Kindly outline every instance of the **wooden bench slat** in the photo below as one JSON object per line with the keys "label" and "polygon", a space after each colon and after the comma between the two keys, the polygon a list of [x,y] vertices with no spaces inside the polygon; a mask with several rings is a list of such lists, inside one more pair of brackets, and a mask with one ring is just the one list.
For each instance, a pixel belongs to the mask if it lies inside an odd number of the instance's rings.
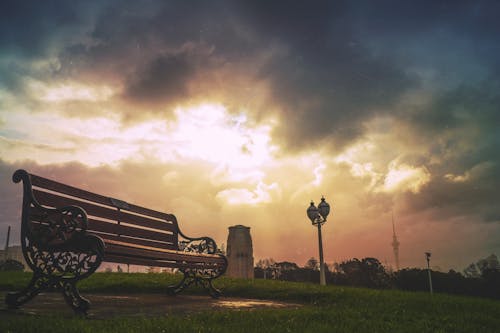
{"label": "wooden bench slat", "polygon": [[[161,233],[145,229],[141,229],[116,223],[101,221],[93,219],[88,219],[88,232],[95,234],[105,240],[109,239],[112,240],[125,242],[153,248],[172,249],[178,249],[177,240],[174,234]],[[44,222],[41,216],[41,211],[36,207],[30,207],[30,218],[31,222],[36,224]]]}
{"label": "wooden bench slat", "polygon": [[109,262],[115,263],[130,264],[145,266],[161,267],[178,268],[200,268],[199,265],[180,262],[145,259],[135,257],[131,257],[109,254],[105,254],[104,261]]}
{"label": "wooden bench slat", "polygon": [[177,244],[171,243],[163,243],[150,240],[146,239],[134,238],[114,235],[112,234],[107,234],[94,231],[89,231],[89,234],[93,234],[103,239],[105,243],[112,241],[119,241],[123,242],[128,243],[132,246],[137,245],[155,248],[171,250],[177,250]]}
{"label": "wooden bench slat", "polygon": [[141,229],[133,227],[115,223],[101,221],[93,219],[88,219],[88,230],[113,234],[153,240],[157,241],[173,243],[177,242],[177,238],[171,232],[170,234],[162,233],[145,229]]}
{"label": "wooden bench slat", "polygon": [[40,204],[51,207],[60,207],[70,205],[75,205],[84,209],[88,215],[136,225],[143,227],[166,231],[177,232],[177,226],[172,223],[149,219],[146,217],[132,214],[122,211],[115,210],[71,198],[61,196],[48,192],[33,189],[34,196]]}
{"label": "wooden bench slat", "polygon": [[[173,242],[173,235],[168,235],[158,234],[154,235],[166,236],[161,239],[161,241],[157,241],[145,238],[136,238],[139,236],[134,236],[134,232],[130,232],[131,236],[121,234],[119,237],[116,231],[122,228],[126,228],[126,226],[120,226],[114,223],[102,222],[104,221],[89,220],[89,227],[86,231],[90,234],[93,234],[103,239],[106,243],[110,241],[118,241],[124,243],[130,244],[130,246],[143,246],[148,248],[157,249],[175,250],[178,248],[177,244]],[[30,223],[36,227],[43,226],[49,226],[49,224],[41,218],[39,211],[36,207],[32,207],[30,217]],[[95,227],[96,223],[101,224],[99,227]],[[128,227],[132,230],[137,230],[136,228],[132,228]]]}
{"label": "wooden bench slat", "polygon": [[170,262],[139,258],[111,254],[106,252],[104,256],[104,261],[107,262],[127,264],[131,264],[144,266],[163,267],[170,267],[175,268],[175,262]]}
{"label": "wooden bench slat", "polygon": [[204,254],[202,253],[186,252],[171,250],[167,250],[149,249],[146,247],[134,247],[126,246],[127,244],[120,242],[111,241],[111,242],[106,243],[106,253],[118,255],[127,255],[150,259],[163,260],[174,260],[190,262],[221,264],[225,263],[224,259],[217,255]]}
{"label": "wooden bench slat", "polygon": [[[112,198],[91,192],[58,182],[42,177],[36,175],[30,174],[31,181],[34,186],[46,189],[90,201],[105,205],[112,207],[113,206],[111,200]],[[128,210],[132,212],[174,222],[175,222],[175,215],[160,212],[140,206],[128,203]]]}
{"label": "wooden bench slat", "polygon": [[[151,252],[160,252],[177,253],[185,254],[185,252],[179,251],[176,243],[162,243],[147,239],[133,238],[125,236],[118,236],[115,232],[119,225],[112,223],[97,221],[91,221],[94,222],[101,223],[108,226],[104,226],[98,227],[99,231],[93,230],[98,228],[89,228],[88,232],[101,238],[102,238],[108,249],[108,244],[116,244],[120,246],[114,249],[115,253],[117,248],[124,253],[129,253],[131,252],[126,250],[130,248],[135,249],[144,249]],[[30,207],[34,214],[32,214],[30,219],[32,224],[37,227],[43,225],[48,227],[50,225],[38,215],[39,210],[35,207]]]}
{"label": "wooden bench slat", "polygon": [[[31,223],[47,225],[49,224],[44,218],[44,212],[39,209],[39,208],[32,206],[31,206],[29,210],[29,223]],[[82,223],[77,229],[79,231],[84,230],[83,228],[83,221],[81,217],[77,217],[76,219],[81,223]]]}

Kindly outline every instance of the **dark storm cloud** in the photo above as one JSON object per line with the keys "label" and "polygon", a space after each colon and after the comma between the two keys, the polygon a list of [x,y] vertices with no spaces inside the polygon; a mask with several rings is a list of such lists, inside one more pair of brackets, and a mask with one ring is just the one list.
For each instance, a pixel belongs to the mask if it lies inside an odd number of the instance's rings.
{"label": "dark storm cloud", "polygon": [[32,71],[30,62],[36,60],[43,60],[49,56],[55,56],[69,43],[78,41],[88,28],[95,5],[84,1],[15,1],[8,0],[0,2],[0,86],[15,92],[18,92],[23,89],[23,79],[27,77],[41,74]]}
{"label": "dark storm cloud", "polygon": [[371,30],[373,35],[381,33],[392,35],[403,34],[410,34],[414,35],[431,31],[436,31],[436,28],[443,29],[449,29],[459,32],[466,37],[490,38],[494,36],[494,32],[499,26],[497,15],[500,10],[500,4],[494,0],[487,0],[469,1],[465,0],[451,1],[441,1],[426,0],[415,2],[391,1],[380,1],[375,4],[369,1],[349,3],[353,18],[360,27],[360,30]]}
{"label": "dark storm cloud", "polygon": [[[304,6],[301,2],[275,1],[271,2],[252,2],[246,5],[248,22],[259,30],[258,34],[283,45],[288,49],[284,56],[273,59],[265,68],[264,72],[272,82],[273,95],[285,110],[283,115],[287,125],[278,130],[291,147],[302,147],[326,137],[341,143],[356,139],[363,131],[363,122],[376,115],[389,114],[398,117],[392,103],[399,100],[404,93],[419,88],[420,78],[412,72],[415,63],[422,63],[422,70],[443,71],[443,76],[432,83],[438,85],[446,79],[445,75],[458,75],[458,81],[467,81],[468,76],[459,76],[463,71],[464,61],[470,61],[488,70],[492,63],[500,58],[500,47],[498,41],[499,24],[497,18],[500,6],[489,1],[477,2],[393,2],[314,2],[314,6]],[[421,58],[430,59],[427,64]],[[429,40],[438,45],[429,44]]]}
{"label": "dark storm cloud", "polygon": [[186,86],[191,75],[194,73],[195,69],[184,56],[183,54],[175,54],[173,55],[166,55],[158,58],[149,64],[144,72],[140,73],[133,78],[131,83],[126,89],[125,94],[135,100],[146,102],[149,100],[160,101],[169,100],[173,96],[177,97],[185,95],[187,92]]}
{"label": "dark storm cloud", "polygon": [[457,1],[397,2],[380,2],[375,6],[359,6],[354,10],[353,23],[357,36],[369,44],[372,51],[385,56],[389,61],[404,67],[427,80],[424,85],[430,85],[435,90],[447,85],[457,85],[474,81],[479,82],[500,68],[500,45],[498,37],[500,33],[500,22],[498,18],[500,11],[500,3],[496,1]]}
{"label": "dark storm cloud", "polygon": [[464,84],[457,88],[437,96],[427,105],[411,110],[400,118],[412,125],[413,132],[425,141],[430,150],[429,154],[446,158],[452,171],[458,173],[463,172],[484,161],[500,162],[500,152],[497,148],[500,141],[500,76],[491,78],[476,85]]}
{"label": "dark storm cloud", "polygon": [[498,204],[498,190],[500,186],[500,109],[500,77],[494,77],[475,85],[465,85],[436,97],[430,104],[411,111],[405,121],[412,124],[412,130],[418,144],[422,144],[429,148],[425,164],[429,166],[430,171],[433,176],[431,182],[425,186],[419,194],[410,196],[409,202],[414,210],[436,209],[442,217],[466,215],[479,215],[485,221],[500,222],[500,208]]}
{"label": "dark storm cloud", "polygon": [[368,49],[357,40],[351,20],[353,13],[348,3],[339,2],[319,1],[310,6],[305,6],[303,2],[293,1],[275,1],[271,2],[248,2],[240,7],[246,11],[242,21],[254,28],[260,38],[260,46],[279,45],[285,50],[273,58],[262,68],[261,75],[270,80],[274,102],[281,106],[283,121],[287,124],[275,132],[289,148],[303,148],[325,137],[341,145],[356,139],[363,131],[362,123],[384,109],[388,109],[399,96],[416,83],[404,70],[372,55]]}
{"label": "dark storm cloud", "polygon": [[70,68],[95,79],[103,78],[115,80],[125,88],[121,95],[127,103],[153,106],[152,111],[159,110],[164,113],[170,102],[183,102],[204,93],[199,91],[189,91],[188,85],[205,73],[220,70],[216,66],[232,60],[250,47],[236,37],[239,28],[234,19],[234,14],[228,13],[223,1],[208,2],[204,1],[192,2],[175,1],[138,3],[131,2],[114,2],[102,8],[95,16],[95,25],[89,36],[93,42],[72,45],[61,51],[62,72]]}
{"label": "dark storm cloud", "polygon": [[[255,78],[270,83],[270,109],[279,110],[283,126],[274,131],[275,139],[288,148],[301,149],[324,140],[342,146],[360,137],[365,131],[363,123],[378,115],[400,116],[402,112],[393,107],[406,92],[419,89],[420,78],[407,67],[418,61],[422,53],[440,52],[440,60],[470,46],[478,52],[469,52],[474,63],[490,65],[500,57],[491,56],[500,49],[491,42],[497,38],[498,26],[495,18],[499,5],[493,2],[408,2],[296,1],[146,1],[110,1],[103,3],[35,2],[31,3],[5,2],[0,37],[2,52],[42,56],[52,49],[56,50],[61,66],[46,74],[47,81],[57,75],[69,77],[91,77],[91,81],[108,80],[125,88],[119,96],[132,105],[125,112],[130,113],[136,103],[153,105],[164,111],[166,104],[185,102],[204,94],[210,95],[210,88],[224,91],[234,96],[234,79],[227,77],[211,87],[203,86],[202,91],[189,89],[191,82],[208,78],[204,74],[217,72],[231,63],[245,68],[241,73],[248,74],[248,87]],[[406,48],[444,32],[448,39],[447,50]],[[22,71],[22,63],[16,67],[1,67],[3,83],[15,81],[15,77],[31,75]],[[248,110],[258,115],[269,110]],[[240,92],[240,97],[245,98],[245,92]],[[461,48],[453,49],[459,43]]]}
{"label": "dark storm cloud", "polygon": [[11,53],[17,56],[34,57],[46,54],[48,50],[57,40],[61,35],[74,33],[82,23],[82,19],[80,13],[83,7],[78,2],[58,1],[15,1],[7,0],[1,2],[0,9],[0,47],[3,53]]}
{"label": "dark storm cloud", "polygon": [[161,103],[164,105],[181,98],[189,97],[188,86],[190,82],[199,71],[202,66],[209,66],[210,50],[198,50],[188,46],[177,52],[160,55],[138,71],[131,76],[124,93],[125,97],[130,99],[135,102],[144,103]]}
{"label": "dark storm cloud", "polygon": [[[85,51],[92,60],[88,63],[101,69],[105,63],[126,72],[124,97],[130,101],[160,105],[166,101],[185,101],[202,92],[187,91],[187,83],[198,78],[197,74],[217,70],[217,66],[209,66],[214,60],[218,64],[245,64],[252,68],[258,79],[268,81],[271,85],[272,102],[282,111],[280,116],[286,124],[275,133],[283,144],[295,148],[302,148],[327,136],[337,143],[344,144],[358,137],[362,132],[362,122],[393,103],[403,93],[416,82],[400,68],[371,55],[369,50],[356,40],[351,22],[352,8],[340,2],[317,1],[312,6],[298,1],[274,2],[229,2],[217,1],[209,5],[204,2],[194,4],[181,2],[149,3],[137,12],[125,6],[113,5],[100,15],[92,35],[98,43]],[[186,43],[208,46],[214,51],[196,58],[189,52],[178,52]],[[233,84],[229,78],[216,88],[230,91]],[[255,59],[269,51],[271,56],[260,62]],[[267,110],[252,110],[258,114]]]}
{"label": "dark storm cloud", "polygon": [[491,73],[490,78],[475,85],[464,83],[458,88],[438,96],[430,106],[412,115],[411,122],[415,122],[420,127],[435,132],[447,128],[459,128],[468,124],[476,124],[485,129],[494,129],[500,123],[500,77],[499,73]]}
{"label": "dark storm cloud", "polygon": [[462,182],[452,182],[438,174],[418,195],[410,194],[406,195],[407,202],[410,204],[410,208],[413,213],[417,212],[432,211],[437,218],[443,220],[460,216],[479,217],[482,221],[500,223],[500,209],[498,206],[498,190],[500,183],[498,179],[500,169],[498,162],[495,164],[486,164],[478,168],[477,173],[471,176],[466,180]]}

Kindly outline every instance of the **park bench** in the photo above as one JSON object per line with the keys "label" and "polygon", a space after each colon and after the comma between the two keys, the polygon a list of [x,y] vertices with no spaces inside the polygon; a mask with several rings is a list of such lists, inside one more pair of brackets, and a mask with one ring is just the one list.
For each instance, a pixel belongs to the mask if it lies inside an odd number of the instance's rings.
{"label": "park bench", "polygon": [[8,293],[5,300],[9,308],[16,308],[28,301],[44,290],[60,290],[68,304],[75,312],[86,314],[91,303],[80,295],[76,286],[77,282],[89,276],[96,271],[102,262],[176,268],[184,274],[180,283],[166,287],[167,293],[175,295],[193,283],[201,285],[208,289],[211,296],[217,297],[221,294],[212,284],[212,280],[222,275],[227,267],[227,259],[217,248],[215,241],[208,237],[191,238],[184,235],[180,230],[175,216],[135,205],[64,184],[29,173],[24,170],[18,170],[12,175],[15,183],[23,182],[23,196],[21,230],[21,244],[25,260],[33,272],[32,279],[26,288],[19,292]]}

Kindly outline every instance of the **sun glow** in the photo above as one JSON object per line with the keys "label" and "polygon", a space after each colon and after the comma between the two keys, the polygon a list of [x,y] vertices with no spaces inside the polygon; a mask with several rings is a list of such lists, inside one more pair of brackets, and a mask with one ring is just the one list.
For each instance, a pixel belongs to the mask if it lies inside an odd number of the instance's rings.
{"label": "sun glow", "polygon": [[[252,205],[269,202],[280,197],[280,188],[275,181],[267,179],[269,171],[277,162],[275,155],[277,148],[271,144],[271,132],[273,124],[256,124],[249,119],[244,112],[233,114],[222,105],[214,104],[203,104],[195,107],[174,109],[174,116],[170,120],[159,116],[133,123],[124,123],[111,109],[108,116],[79,118],[69,117],[64,113],[46,112],[42,111],[35,113],[21,111],[7,114],[5,120],[7,127],[16,128],[15,132],[3,132],[0,128],[0,147],[7,152],[1,157],[9,161],[15,161],[30,156],[37,156],[37,162],[41,164],[62,163],[77,161],[92,167],[105,165],[118,166],[124,161],[138,163],[155,161],[167,165],[185,165],[198,164],[212,183],[221,188],[216,196],[218,200],[230,204],[243,204]],[[316,182],[321,182],[324,165],[320,165],[315,170]],[[170,170],[166,170],[163,180],[167,182],[178,177]]]}
{"label": "sun glow", "polygon": [[17,145],[17,149],[10,150],[12,157],[7,154],[3,158],[15,160],[21,156],[30,156],[39,149],[43,149],[39,163],[54,163],[53,156],[57,155],[57,162],[79,161],[91,166],[102,165],[113,165],[123,160],[141,161],[153,159],[166,162],[176,162],[180,160],[203,161],[213,165],[213,174],[218,178],[234,181],[252,179],[256,182],[261,181],[262,175],[258,169],[273,160],[273,152],[277,149],[270,144],[271,125],[256,125],[251,123],[244,113],[234,115],[229,113],[223,105],[205,104],[192,108],[179,108],[175,110],[175,119],[156,118],[125,126],[118,116],[98,117],[81,119],[69,118],[63,114],[29,113],[9,113],[5,120],[8,126],[15,128],[14,124],[23,123],[23,127],[17,126],[17,132],[4,138],[4,144]]}
{"label": "sun glow", "polygon": [[200,159],[232,168],[251,168],[263,165],[272,159],[272,153],[277,148],[270,146],[270,133],[271,127],[267,125],[251,126],[245,114],[230,115],[223,105],[205,104],[198,107],[187,109],[179,108],[175,110],[177,121],[170,127],[171,139],[175,145],[177,153],[188,158]]}

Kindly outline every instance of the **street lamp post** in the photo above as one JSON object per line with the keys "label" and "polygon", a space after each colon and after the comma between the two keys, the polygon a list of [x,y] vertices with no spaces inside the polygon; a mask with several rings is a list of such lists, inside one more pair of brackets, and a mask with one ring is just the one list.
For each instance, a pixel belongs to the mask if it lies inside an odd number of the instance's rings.
{"label": "street lamp post", "polygon": [[307,210],[307,215],[311,221],[313,225],[317,226],[318,230],[319,255],[320,263],[320,285],[326,285],[325,270],[324,265],[322,240],[321,227],[326,221],[328,215],[330,211],[330,205],[326,202],[324,197],[322,197],[318,207],[315,207],[314,203],[312,200],[309,207]]}
{"label": "street lamp post", "polygon": [[431,276],[430,265],[430,261],[431,253],[429,252],[425,252],[427,262],[428,274],[429,283],[430,291],[431,296],[433,293],[433,289]]}

